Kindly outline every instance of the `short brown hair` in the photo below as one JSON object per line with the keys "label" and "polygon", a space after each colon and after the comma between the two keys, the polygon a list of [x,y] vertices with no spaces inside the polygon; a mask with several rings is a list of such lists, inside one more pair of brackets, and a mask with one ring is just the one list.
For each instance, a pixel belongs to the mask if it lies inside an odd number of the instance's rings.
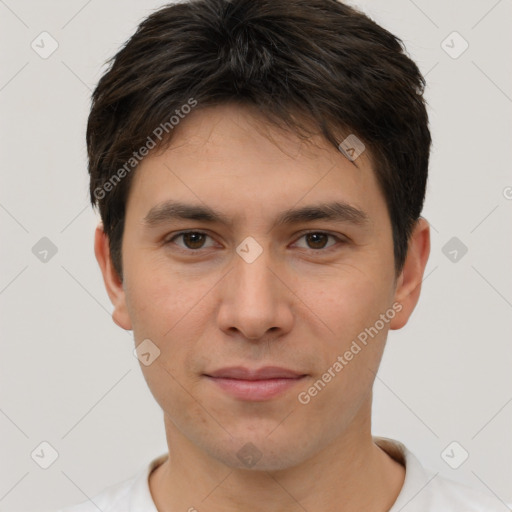
{"label": "short brown hair", "polygon": [[[254,106],[271,122],[305,136],[309,133],[299,118],[309,120],[335,148],[341,143],[334,133],[355,134],[369,150],[378,182],[386,202],[392,226],[396,275],[403,268],[411,232],[422,211],[425,194],[431,140],[423,91],[426,83],[417,66],[406,54],[402,41],[358,11],[335,0],[190,0],[164,6],[142,21],[135,33],[109,62],[110,66],[94,90],[86,134],[89,163],[91,203],[99,208],[105,232],[108,236],[113,266],[122,280],[121,249],[127,198],[135,168],[141,157],[137,152],[152,140],[157,149],[169,144],[174,132],[172,119],[186,104],[196,109],[232,102]],[[159,138],[151,135],[161,126],[167,127]]]}

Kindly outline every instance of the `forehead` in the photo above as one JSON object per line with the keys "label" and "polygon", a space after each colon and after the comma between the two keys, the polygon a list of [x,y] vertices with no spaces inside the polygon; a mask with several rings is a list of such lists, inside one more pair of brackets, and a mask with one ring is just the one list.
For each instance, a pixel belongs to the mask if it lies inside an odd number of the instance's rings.
{"label": "forehead", "polygon": [[[356,136],[340,128],[334,129],[340,142],[338,150],[326,140],[319,127],[313,120],[299,113],[293,115],[298,127],[292,128],[285,126],[283,120],[271,120],[254,106],[232,103],[226,103],[215,106],[198,107],[189,114],[183,117],[170,133],[164,149],[172,148],[176,150],[181,146],[186,144],[190,150],[197,149],[204,153],[228,147],[231,151],[234,144],[244,145],[244,149],[260,147],[266,151],[258,151],[258,157],[267,160],[271,158],[281,159],[285,155],[292,158],[317,158],[322,152],[324,157],[330,157],[333,162],[339,159],[341,153],[357,168],[360,164],[372,166],[370,153]],[[294,129],[301,130],[301,135]],[[156,154],[161,154],[157,147]]]}
{"label": "forehead", "polygon": [[304,218],[308,214],[305,209],[297,215],[290,210],[293,205],[304,207],[322,202],[330,210],[360,223],[372,217],[372,209],[380,195],[375,178],[369,154],[365,151],[353,162],[318,134],[304,141],[293,132],[278,129],[252,109],[233,105],[224,105],[195,111],[180,122],[168,146],[151,154],[140,163],[133,178],[129,199],[133,203],[144,203],[144,212],[138,211],[139,220],[154,222],[161,216],[183,213],[183,206],[202,207],[202,211],[194,212],[204,220],[207,216],[225,222],[230,211],[243,209],[263,215],[262,204],[271,209],[272,205],[279,206],[280,217],[276,222],[281,222],[287,217]]}

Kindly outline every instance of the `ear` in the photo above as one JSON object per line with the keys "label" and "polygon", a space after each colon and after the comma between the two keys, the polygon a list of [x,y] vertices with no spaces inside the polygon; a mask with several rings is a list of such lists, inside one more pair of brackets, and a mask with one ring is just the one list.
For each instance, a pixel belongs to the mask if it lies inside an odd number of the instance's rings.
{"label": "ear", "polygon": [[399,303],[402,307],[390,323],[390,329],[394,330],[402,328],[406,324],[416,305],[419,299],[424,272],[430,252],[430,227],[428,223],[424,218],[420,217],[417,221],[410,238],[408,246],[408,253],[401,273],[397,281],[395,293],[395,302]]}
{"label": "ear", "polygon": [[105,286],[110,299],[115,308],[112,314],[113,320],[117,325],[126,330],[132,330],[131,320],[127,312],[125,293],[122,282],[113,266],[110,254],[109,241],[107,236],[104,232],[101,222],[97,227],[95,233],[95,240],[94,247],[95,255],[102,273]]}

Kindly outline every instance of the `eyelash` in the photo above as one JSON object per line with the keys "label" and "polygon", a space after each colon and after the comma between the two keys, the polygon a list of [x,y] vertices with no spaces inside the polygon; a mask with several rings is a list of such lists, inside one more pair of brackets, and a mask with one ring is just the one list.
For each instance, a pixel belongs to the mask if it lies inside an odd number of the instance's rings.
{"label": "eyelash", "polygon": [[[210,238],[213,238],[207,233],[202,231],[192,230],[182,231],[175,234],[170,238],[169,238],[164,241],[164,245],[168,245],[174,242],[178,238],[186,234],[197,234],[204,235]],[[309,234],[317,234],[326,235],[334,239],[342,244],[346,244],[347,240],[339,237],[335,235],[328,232],[312,230],[301,234],[301,236],[297,239],[299,240]],[[336,249],[337,243],[329,247],[317,249],[306,249],[306,250],[317,253],[322,252],[328,252],[332,249]],[[178,249],[183,252],[194,253],[198,253],[201,251],[208,250],[203,248],[197,249],[193,249],[183,248],[178,246]]]}

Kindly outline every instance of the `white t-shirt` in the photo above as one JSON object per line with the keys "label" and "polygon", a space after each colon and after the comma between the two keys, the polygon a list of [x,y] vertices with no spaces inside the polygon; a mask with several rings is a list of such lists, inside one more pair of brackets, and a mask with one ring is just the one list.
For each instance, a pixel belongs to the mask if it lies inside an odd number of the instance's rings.
{"label": "white t-shirt", "polygon": [[[419,461],[402,443],[388,438],[374,437],[375,443],[388,453],[391,457],[405,465],[406,470],[404,484],[398,497],[389,512],[507,512],[509,507],[494,495],[487,495],[456,482],[440,476],[433,472],[424,468]],[[109,487],[96,496],[86,502],[59,510],[58,512],[116,512],[158,512],[150,492],[148,477],[152,471],[167,459],[168,453],[159,456],[140,469],[138,473],[129,479]]]}

